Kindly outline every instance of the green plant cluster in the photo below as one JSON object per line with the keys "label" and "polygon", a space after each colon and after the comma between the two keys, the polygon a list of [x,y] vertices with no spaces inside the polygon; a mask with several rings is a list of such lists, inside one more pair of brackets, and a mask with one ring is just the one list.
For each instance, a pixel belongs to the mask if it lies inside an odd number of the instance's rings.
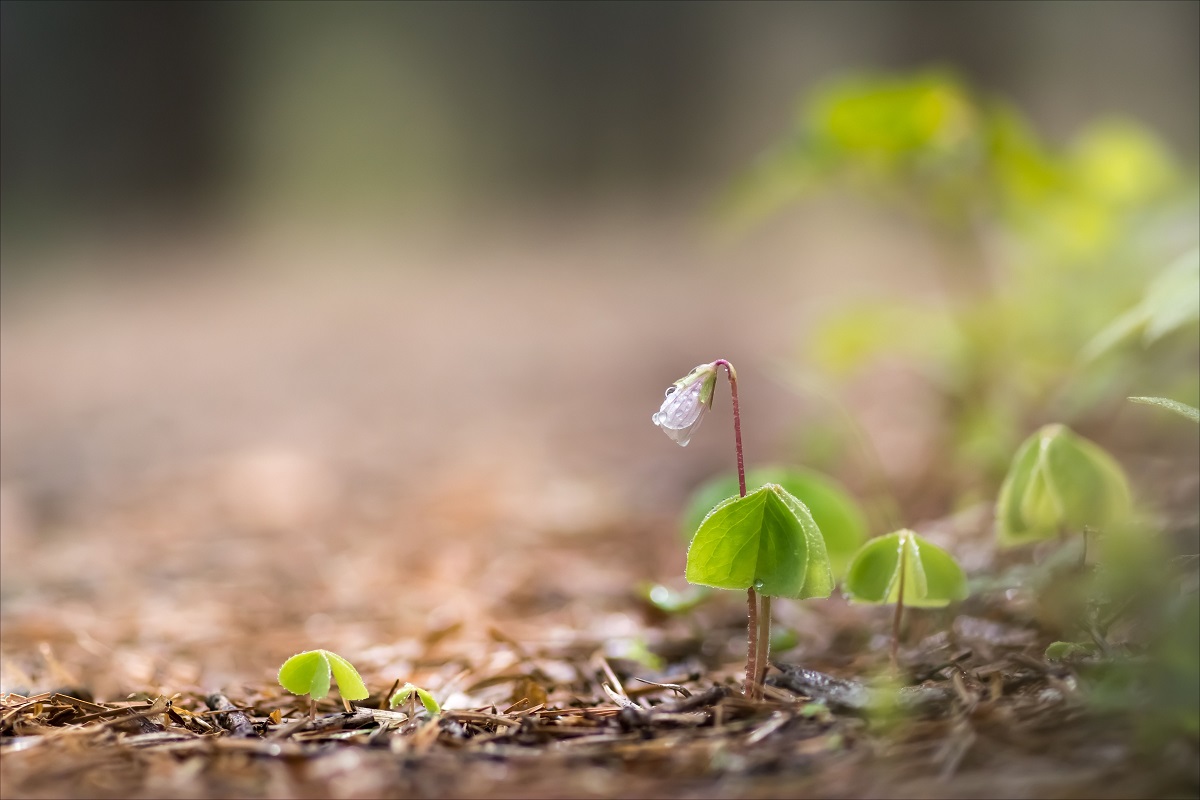
{"label": "green plant cluster", "polygon": [[941,607],[967,596],[967,579],[952,555],[912,531],[902,530],[866,541],[867,519],[852,496],[835,480],[812,470],[774,466],[748,472],[746,481],[751,490],[739,497],[737,476],[719,476],[694,491],[685,519],[685,529],[694,525],[685,575],[690,584],[732,590],[752,589],[764,596],[800,599],[829,597],[839,579],[852,601],[873,604],[898,604],[913,607]]}
{"label": "green plant cluster", "polygon": [[[800,383],[847,380],[877,358],[901,356],[939,393],[945,432],[935,459],[962,503],[995,500],[995,538],[1000,548],[1030,546],[1032,564],[973,579],[972,590],[1032,591],[1043,630],[1062,633],[1045,657],[1087,667],[1088,689],[1098,707],[1145,710],[1138,721],[1197,736],[1200,729],[1200,648],[1196,648],[1196,554],[1172,555],[1153,518],[1133,502],[1128,478],[1114,457],[1066,426],[1094,428],[1129,410],[1124,398],[1200,422],[1200,231],[1195,170],[1183,167],[1151,131],[1128,118],[1097,119],[1063,145],[1047,143],[1009,103],[986,96],[949,71],[931,70],[905,76],[860,75],[829,82],[807,95],[788,132],[737,181],[723,206],[724,218],[740,228],[804,199],[835,191],[918,219],[937,247],[942,296],[897,302],[896,298],[865,299],[822,320],[806,337],[808,369]],[[806,505],[824,536],[831,571],[851,598],[860,602],[939,605],[965,595],[953,559],[906,529],[865,541],[849,495],[810,470],[792,485],[777,471],[748,481],[779,484]],[[827,468],[856,448],[828,437],[857,435],[855,427],[814,420],[802,443],[811,463]],[[697,491],[693,504],[709,508],[734,486],[726,476]],[[1169,414],[1145,417],[1147,425],[1186,425]],[[686,526],[702,528],[692,507]]]}
{"label": "green plant cluster", "polygon": [[834,380],[849,377],[878,356],[901,355],[919,367],[942,396],[948,432],[940,459],[951,463],[963,489],[998,480],[1021,433],[1048,418],[1077,423],[1098,407],[1145,391],[1200,406],[1200,383],[1195,370],[1200,314],[1195,181],[1151,132],[1131,119],[1105,118],[1088,125],[1063,147],[1047,144],[1009,103],[980,94],[950,71],[932,70],[906,76],[862,75],[830,81],[807,95],[789,132],[737,181],[724,206],[725,218],[741,227],[805,198],[836,189],[916,216],[940,247],[944,296],[898,304],[893,298],[866,299],[827,318],[807,337],[807,359]]}

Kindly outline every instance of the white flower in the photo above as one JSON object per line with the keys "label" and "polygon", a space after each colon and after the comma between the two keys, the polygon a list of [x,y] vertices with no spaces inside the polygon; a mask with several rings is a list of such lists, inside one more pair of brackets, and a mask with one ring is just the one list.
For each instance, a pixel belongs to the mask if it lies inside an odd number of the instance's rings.
{"label": "white flower", "polygon": [[686,376],[673,384],[666,391],[666,397],[657,413],[652,415],[652,422],[659,427],[674,441],[681,446],[686,446],[695,430],[699,427],[706,411],[711,409],[718,370],[715,363],[698,365]]}

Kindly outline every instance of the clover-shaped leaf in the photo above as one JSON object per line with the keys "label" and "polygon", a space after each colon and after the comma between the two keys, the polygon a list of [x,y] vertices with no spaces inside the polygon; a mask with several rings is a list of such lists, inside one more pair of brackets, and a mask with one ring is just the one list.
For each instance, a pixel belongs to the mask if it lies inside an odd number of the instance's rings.
{"label": "clover-shaped leaf", "polygon": [[1054,537],[1069,530],[1080,531],[1087,527],[1103,528],[1120,523],[1128,517],[1131,503],[1127,479],[1119,464],[1099,446],[1075,434],[1062,425],[1047,425],[1024,442],[1015,456],[1000,491],[996,513],[996,533],[1001,545],[1012,546]]}
{"label": "clover-shaped leaf", "polygon": [[[747,486],[752,489],[771,483],[778,484],[806,506],[821,533],[834,577],[841,578],[857,550],[866,539],[867,525],[864,515],[855,501],[843,487],[831,478],[813,470],[778,466],[770,466],[746,471]],[[691,537],[714,507],[725,499],[738,495],[738,480],[735,473],[717,477],[701,485],[692,495],[683,525],[687,536]]]}
{"label": "clover-shaped leaf", "polygon": [[315,700],[322,699],[328,695],[332,678],[336,679],[339,692],[344,699],[350,701],[366,699],[369,693],[360,675],[349,661],[330,651],[320,649],[297,654],[287,659],[278,672],[278,680],[283,687],[294,694],[311,696]]}
{"label": "clover-shaped leaf", "polygon": [[940,607],[967,597],[967,583],[964,573],[951,554],[909,530],[901,530],[872,540],[862,547],[854,559],[846,576],[845,587],[852,601],[870,604],[894,604],[898,602],[910,607]]}
{"label": "clover-shaped leaf", "polygon": [[821,532],[804,504],[777,484],[767,484],[742,497],[733,497],[721,503],[703,520],[689,547],[685,577],[691,583],[726,589],[754,589],[762,595],[796,598],[828,597],[833,587],[833,577]]}
{"label": "clover-shaped leaf", "polygon": [[440,714],[440,706],[429,692],[411,683],[406,683],[392,695],[389,701],[389,708],[394,708],[406,702],[414,693],[427,711],[431,714]]}

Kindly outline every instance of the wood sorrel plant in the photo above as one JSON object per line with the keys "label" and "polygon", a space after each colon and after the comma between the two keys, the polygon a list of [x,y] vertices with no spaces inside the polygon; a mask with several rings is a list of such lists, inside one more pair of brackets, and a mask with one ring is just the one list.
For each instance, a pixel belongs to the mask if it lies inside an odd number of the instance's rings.
{"label": "wood sorrel plant", "polygon": [[349,702],[366,699],[370,694],[360,675],[349,661],[335,653],[322,649],[299,653],[286,660],[279,670],[278,677],[279,684],[292,693],[310,698],[309,711],[310,716],[314,714],[316,700],[322,699],[328,695],[331,683],[331,677],[335,679],[346,709],[350,710]]}
{"label": "wood sorrel plant", "polygon": [[666,390],[666,398],[652,420],[675,442],[685,447],[712,404],[719,369],[724,367],[730,382],[739,486],[739,495],[720,502],[702,521],[689,546],[685,577],[690,583],[747,592],[748,638],[745,695],[750,698],[759,697],[769,654],[772,597],[810,598],[830,596],[834,583],[823,537],[805,504],[776,484],[767,484],[747,494],[741,433],[736,371],[727,360],[722,359],[698,366]]}
{"label": "wood sorrel plant", "polygon": [[923,608],[943,607],[968,595],[967,580],[961,568],[951,554],[910,530],[904,529],[871,540],[860,549],[850,566],[844,585],[850,599],[855,602],[881,605],[894,604],[891,655],[892,665],[897,665],[902,614],[905,606]]}

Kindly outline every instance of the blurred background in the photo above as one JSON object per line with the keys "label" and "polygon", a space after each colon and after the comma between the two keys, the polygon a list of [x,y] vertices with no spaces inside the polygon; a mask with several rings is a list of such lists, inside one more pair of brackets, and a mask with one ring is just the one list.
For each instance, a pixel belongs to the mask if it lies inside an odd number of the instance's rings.
{"label": "blurred background", "polygon": [[616,205],[637,213],[679,214],[701,210],[790,120],[798,97],[820,81],[847,71],[892,71],[950,65],[982,91],[1010,98],[1052,140],[1063,140],[1097,115],[1119,111],[1142,120],[1193,163],[1197,138],[1197,9],[1194,3],[1005,4],[877,3],[730,4],[612,3],[466,3],[371,4],[197,4],[158,8],[112,3],[5,4],[3,14],[3,205],[5,243],[60,243],[69,236],[142,234],[166,225],[192,233],[209,225],[240,228],[302,216],[318,224],[393,227],[415,218],[459,214],[504,215],[516,207],[587,212]]}
{"label": "blurred background", "polygon": [[[1200,118],[1200,4],[1189,2],[1021,3],[5,3],[1,4],[0,515],[6,653],[48,640],[82,664],[118,655],[128,672],[102,680],[213,681],[258,674],[311,638],[350,650],[456,620],[569,611],[561,624],[601,636],[629,634],[626,597],[634,580],[680,576],[685,555],[673,528],[686,495],[701,479],[732,467],[727,396],[686,452],[649,424],[665,387],[699,363],[726,356],[740,369],[748,462],[810,463],[842,478],[873,510],[873,533],[970,508],[994,495],[1014,446],[1039,424],[1064,420],[1124,451],[1150,494],[1187,511],[1195,495],[1195,437],[1124,403],[1126,393],[1198,399],[1192,317],[1150,334],[1136,311],[1152,281],[1195,247]],[[258,637],[253,648],[206,650],[232,628]],[[542,578],[525,580],[536,552]]]}

